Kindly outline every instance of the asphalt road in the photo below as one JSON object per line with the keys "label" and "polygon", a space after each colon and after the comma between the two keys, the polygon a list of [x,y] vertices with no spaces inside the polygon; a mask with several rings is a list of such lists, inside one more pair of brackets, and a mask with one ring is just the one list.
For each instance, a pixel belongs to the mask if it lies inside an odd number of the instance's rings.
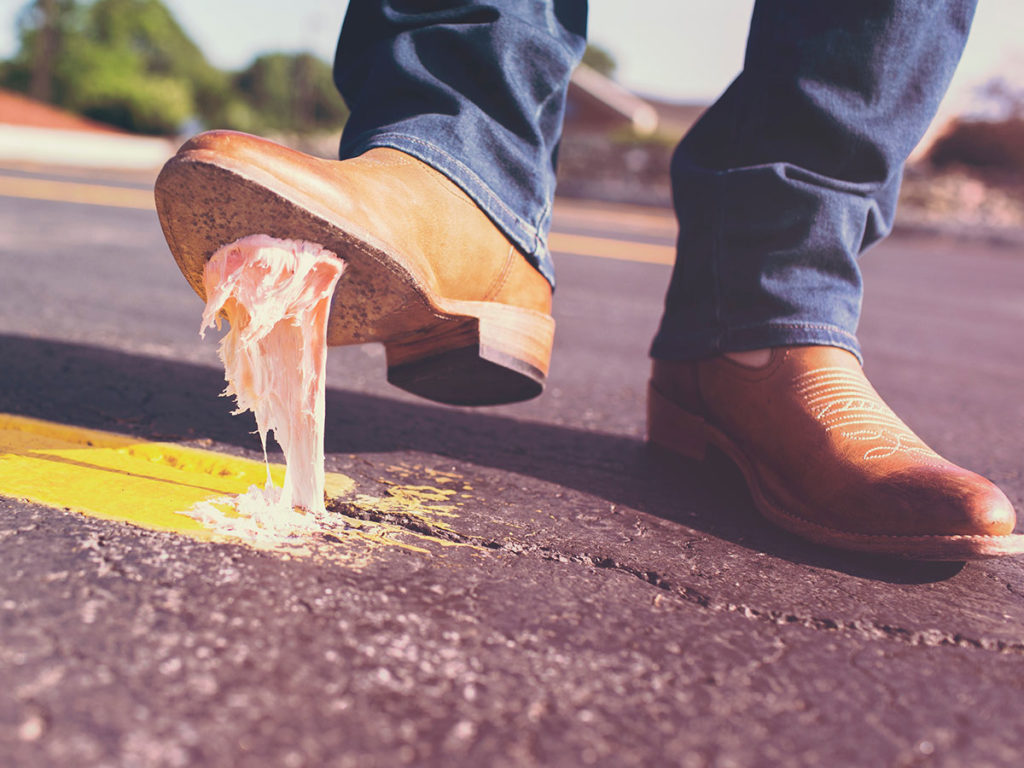
{"label": "asphalt road", "polygon": [[[333,507],[377,533],[365,539],[321,538],[303,552],[284,553],[154,531],[0,497],[0,766],[761,766],[1017,766],[1024,747],[1024,563],[910,564],[813,548],[759,520],[737,474],[723,462],[689,463],[651,452],[642,441],[647,344],[655,328],[669,268],[656,262],[672,240],[671,224],[648,212],[566,205],[555,218],[563,248],[641,260],[567,254],[560,257],[555,359],[547,393],[528,404],[481,410],[438,407],[387,387],[380,348],[332,349],[329,364],[327,465],[355,480],[356,491]],[[213,340],[197,338],[201,305],[176,270],[150,209],[26,199],[9,181],[0,212],[0,411],[260,458],[250,419],[230,416]],[[1024,253],[1007,245],[898,235],[864,258],[867,297],[862,333],[869,375],[888,402],[936,449],[995,480],[1024,511]],[[144,188],[147,180],[113,175],[85,180],[41,169],[3,169],[2,175]]]}

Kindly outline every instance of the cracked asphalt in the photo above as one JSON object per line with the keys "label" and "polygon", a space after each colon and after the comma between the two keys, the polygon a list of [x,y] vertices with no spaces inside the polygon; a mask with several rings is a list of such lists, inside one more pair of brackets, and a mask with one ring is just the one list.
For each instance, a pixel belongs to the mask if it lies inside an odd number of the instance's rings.
{"label": "cracked asphalt", "polygon": [[[355,480],[355,493],[330,505],[377,538],[321,536],[303,552],[262,551],[241,543],[202,541],[0,497],[0,766],[720,766],[1018,766],[1024,742],[1017,720],[1024,701],[1024,562],[919,565],[813,548],[759,520],[736,471],[719,458],[700,465],[651,451],[642,441],[647,344],[656,324],[669,267],[565,254],[559,261],[556,350],[549,390],[529,404],[477,410],[439,407],[386,387],[380,348],[332,349],[329,362],[327,466]],[[177,272],[151,211],[3,197],[0,208],[0,411],[260,458],[251,420],[230,416],[212,341],[197,340],[201,304]],[[869,376],[894,408],[935,448],[994,479],[1023,510],[1024,253],[1005,244],[898,235],[865,257],[866,302],[862,333]],[[567,216],[562,208],[555,231],[667,245],[670,235],[637,233],[632,212],[605,208]],[[66,178],[56,169],[14,169],[27,176]]]}

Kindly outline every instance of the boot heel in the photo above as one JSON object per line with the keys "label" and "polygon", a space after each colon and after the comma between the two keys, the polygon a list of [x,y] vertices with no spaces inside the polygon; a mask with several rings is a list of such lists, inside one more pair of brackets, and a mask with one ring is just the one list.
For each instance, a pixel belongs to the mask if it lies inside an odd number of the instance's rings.
{"label": "boot heel", "polygon": [[388,381],[399,388],[436,401],[456,405],[490,405],[525,400],[541,394],[547,376],[554,331],[554,320],[548,315],[512,306],[485,302],[449,301],[444,306],[453,315],[413,337],[386,345]]}
{"label": "boot heel", "polygon": [[690,459],[701,460],[705,458],[708,441],[706,424],[703,419],[680,408],[649,384],[647,406],[647,439],[650,443],[682,455]]}

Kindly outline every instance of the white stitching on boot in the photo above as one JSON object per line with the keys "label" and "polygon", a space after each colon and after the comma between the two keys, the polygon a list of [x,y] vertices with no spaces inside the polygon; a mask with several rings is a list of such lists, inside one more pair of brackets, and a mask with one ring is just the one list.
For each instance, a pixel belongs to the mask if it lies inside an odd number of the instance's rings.
{"label": "white stitching on boot", "polygon": [[936,466],[945,466],[941,457],[931,449],[900,420],[861,376],[844,368],[830,367],[805,372],[793,380],[794,385],[813,415],[825,428],[827,432],[838,431],[843,438],[873,443],[861,457],[866,461],[888,458],[899,453],[912,454],[924,463]]}

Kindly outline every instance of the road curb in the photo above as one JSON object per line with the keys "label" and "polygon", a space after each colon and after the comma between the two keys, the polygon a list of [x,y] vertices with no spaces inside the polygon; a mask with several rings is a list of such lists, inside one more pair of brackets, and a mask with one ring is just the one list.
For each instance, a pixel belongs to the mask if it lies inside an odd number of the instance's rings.
{"label": "road curb", "polygon": [[53,165],[131,170],[146,170],[160,167],[175,151],[175,144],[168,139],[157,137],[142,137],[123,134],[54,129],[6,124],[0,124],[0,161],[32,162]]}

